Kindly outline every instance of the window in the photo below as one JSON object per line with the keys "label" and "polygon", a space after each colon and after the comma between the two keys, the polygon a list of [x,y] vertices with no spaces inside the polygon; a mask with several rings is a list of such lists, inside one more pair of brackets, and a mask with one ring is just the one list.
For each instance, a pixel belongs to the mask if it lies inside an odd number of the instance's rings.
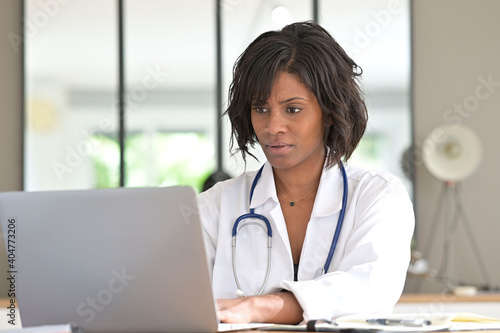
{"label": "window", "polygon": [[[58,3],[50,8],[35,0],[25,0],[25,21],[28,31],[25,52],[26,79],[25,182],[26,190],[78,189],[119,186],[120,154],[117,111],[118,97],[118,9],[116,0],[76,0]],[[216,1],[196,0],[124,0],[124,69],[126,86],[125,101],[125,186],[152,186],[191,185],[199,191],[204,180],[216,167],[218,119],[216,101]],[[319,23],[324,25],[364,70],[364,84],[370,116],[369,127],[351,163],[388,170],[405,180],[411,193],[411,183],[403,173],[400,162],[404,151],[411,144],[411,115],[409,107],[409,0],[359,0],[353,1],[329,0],[319,2]],[[222,15],[222,95],[225,106],[234,62],[248,44],[263,31],[280,28],[287,23],[312,19],[313,1],[294,0],[278,1],[221,0]],[[257,168],[265,159],[260,150],[254,151],[260,162],[248,158],[246,167],[239,156],[230,157],[228,121],[225,116],[222,120],[223,139],[222,143],[223,169],[232,176]]]}
{"label": "window", "polygon": [[411,179],[404,174],[401,164],[405,150],[411,146],[412,139],[410,101],[410,12],[408,0],[358,0],[346,2],[341,0],[320,1],[320,23],[326,28],[353,59],[363,70],[363,84],[369,116],[368,126],[360,145],[353,155],[351,163],[366,167],[386,170],[396,175],[404,182],[410,194],[412,190]]}

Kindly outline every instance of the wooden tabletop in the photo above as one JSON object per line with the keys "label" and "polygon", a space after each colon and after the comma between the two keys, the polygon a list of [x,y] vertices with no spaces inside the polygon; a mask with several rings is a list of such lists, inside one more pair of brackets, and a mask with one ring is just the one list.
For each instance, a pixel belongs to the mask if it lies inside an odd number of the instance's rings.
{"label": "wooden tabletop", "polygon": [[399,303],[422,303],[445,302],[500,302],[500,293],[479,293],[473,296],[459,296],[452,294],[444,294],[403,294],[398,302]]}

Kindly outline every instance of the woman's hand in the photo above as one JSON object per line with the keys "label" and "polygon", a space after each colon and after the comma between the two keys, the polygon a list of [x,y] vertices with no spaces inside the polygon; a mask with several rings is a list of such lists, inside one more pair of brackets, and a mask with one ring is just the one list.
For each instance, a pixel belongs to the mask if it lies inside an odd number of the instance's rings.
{"label": "woman's hand", "polygon": [[302,309],[292,293],[290,292],[281,292],[257,296],[244,297],[232,299],[221,299],[217,300],[217,309],[220,322],[242,323],[256,322],[265,323],[288,324],[296,324],[302,321]]}
{"label": "woman's hand", "polygon": [[240,323],[259,322],[253,319],[256,315],[252,312],[255,310],[253,305],[252,305],[254,297],[240,297],[242,298],[228,299],[217,299],[217,305],[218,317],[221,322]]}

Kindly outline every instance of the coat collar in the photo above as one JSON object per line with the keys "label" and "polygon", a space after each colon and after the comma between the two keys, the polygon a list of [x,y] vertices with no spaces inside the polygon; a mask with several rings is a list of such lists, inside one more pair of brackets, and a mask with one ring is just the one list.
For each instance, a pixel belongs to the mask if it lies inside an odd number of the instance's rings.
{"label": "coat collar", "polygon": [[[343,182],[342,173],[339,167],[336,165],[328,169],[323,168],[319,186],[311,217],[319,217],[332,215],[340,211],[342,203],[343,189]],[[249,208],[256,208],[264,204],[267,200],[272,200],[278,205],[279,201],[277,197],[273,172],[272,167],[269,162],[265,162],[261,176],[256,185],[251,203]]]}
{"label": "coat collar", "polygon": [[[279,202],[277,197],[272,167],[269,162],[266,162],[263,167],[261,176],[256,185],[250,205],[250,208],[255,208],[260,206],[264,204],[268,200],[272,200],[277,203]],[[252,181],[252,185],[255,180],[255,176],[257,174],[256,172]]]}
{"label": "coat collar", "polygon": [[342,173],[339,167],[336,165],[328,169],[323,168],[323,170],[318,190],[311,217],[320,217],[333,215],[341,210],[342,204],[342,199],[344,186],[343,181]]}

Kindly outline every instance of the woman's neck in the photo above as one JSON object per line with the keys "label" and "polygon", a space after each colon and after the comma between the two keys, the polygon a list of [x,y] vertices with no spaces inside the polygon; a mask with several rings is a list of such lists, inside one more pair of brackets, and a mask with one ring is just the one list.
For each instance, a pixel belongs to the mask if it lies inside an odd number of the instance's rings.
{"label": "woman's neck", "polygon": [[314,164],[300,165],[294,168],[288,169],[283,169],[273,168],[274,179],[276,188],[282,193],[291,198],[297,198],[312,190],[315,190],[319,185],[320,180],[325,160],[323,159]]}

